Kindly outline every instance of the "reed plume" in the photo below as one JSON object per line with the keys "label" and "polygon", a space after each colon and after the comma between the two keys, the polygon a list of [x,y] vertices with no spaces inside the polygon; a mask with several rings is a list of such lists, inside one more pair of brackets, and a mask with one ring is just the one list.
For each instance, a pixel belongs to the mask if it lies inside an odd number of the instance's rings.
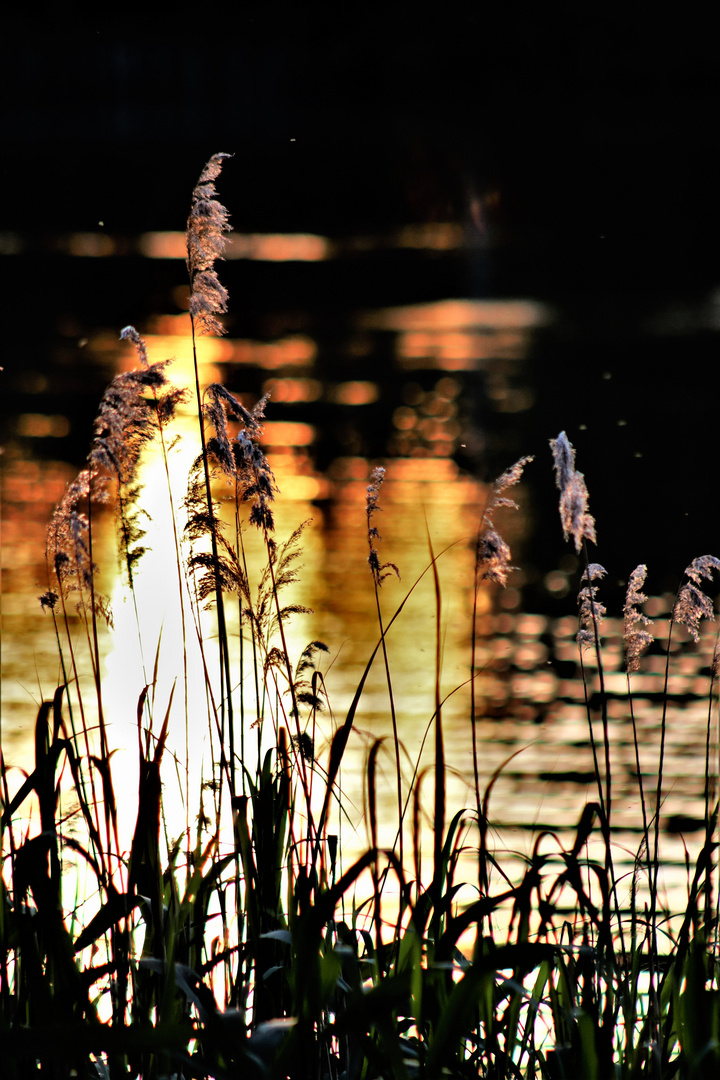
{"label": "reed plume", "polygon": [[187,397],[186,391],[172,386],[166,374],[170,359],[149,364],[146,344],[133,326],[127,326],[121,331],[120,339],[130,341],[135,347],[141,365],[140,369],[122,373],[114,378],[104,393],[94,424],[94,434],[88,459],[91,475],[99,477],[106,473],[118,482],[116,492],[121,553],[124,558],[131,589],[133,585],[133,569],[146,550],[140,545],[146,531],[141,527],[138,505],[140,490],[136,479],[140,458],[145,447],[174,417],[178,403]]}
{"label": "reed plume", "polygon": [[593,647],[596,643],[596,634],[606,614],[606,608],[597,598],[597,586],[592,584],[606,576],[606,571],[599,563],[589,563],[583,573],[581,580],[588,583],[578,592],[579,616],[580,627],[576,639],[581,648]]}
{"label": "reed plume", "polygon": [[525,466],[534,460],[533,456],[525,456],[520,459],[510,468],[494,481],[483,514],[476,544],[476,566],[481,579],[492,581],[505,587],[509,573],[516,569],[510,564],[511,552],[509,546],[495,529],[493,523],[493,517],[496,510],[502,507],[518,509],[517,503],[504,495],[505,491],[520,482]]}
{"label": "reed plume", "polygon": [[[46,558],[49,570],[54,576],[60,591],[59,595],[65,597],[72,591],[90,587],[94,572],[97,568],[91,561],[88,539],[89,524],[86,510],[91,490],[91,474],[88,468],[82,470],[68,487],[54,511],[47,529],[46,542]],[[51,589],[40,598],[42,607],[54,608],[58,595]],[[95,496],[105,495],[104,490],[96,490]]]}
{"label": "reed plume", "polygon": [[379,496],[386,472],[385,468],[378,466],[372,470],[370,478],[371,482],[367,487],[366,504],[367,531],[369,550],[368,561],[375,586],[381,586],[392,570],[400,580],[400,573],[396,564],[389,562],[381,564],[379,554],[374,542],[382,539],[378,529],[372,523],[373,516],[382,509],[379,505]]}
{"label": "reed plume", "polygon": [[594,518],[588,512],[588,493],[583,474],[575,469],[575,450],[563,430],[556,439],[551,439],[550,444],[554,460],[556,484],[560,492],[560,516],[564,539],[574,538],[575,550],[580,553],[584,538],[597,543]]}
{"label": "reed plume", "polygon": [[[208,464],[234,482],[238,501],[252,502],[248,522],[263,530],[271,560],[275,557],[274,519],[271,505],[278,489],[272,469],[258,441],[263,431],[262,424],[267,396],[259,400],[251,410],[247,410],[225,387],[216,383],[208,386],[203,412],[215,432],[207,439],[206,448]],[[194,551],[189,561],[189,569],[204,571],[199,587],[199,597],[205,600],[219,584],[222,591],[232,591],[242,595],[248,595],[248,586],[236,553],[222,536],[223,524],[214,500],[208,507],[202,455],[196,459],[190,474],[185,505],[189,513],[184,536],[193,543],[208,536],[218,549],[212,556]],[[228,422],[237,422],[243,426],[232,440],[228,430]]]}
{"label": "reed plume", "polygon": [[[136,483],[137,469],[143,449],[154,436],[160,424],[166,425],[173,418],[177,404],[186,396],[184,391],[171,386],[164,371],[170,361],[149,364],[145,343],[133,327],[127,326],[119,337],[135,344],[142,368],[116,376],[105,391],[94,422],[92,440],[86,466],[69,487],[55,510],[47,532],[46,556],[64,592],[81,587],[91,588],[95,568],[90,555],[91,544],[89,515],[91,503],[106,503],[110,501],[109,483],[116,480],[122,550],[126,560],[132,585],[132,567],[145,550],[136,546],[143,535],[136,516],[128,511],[140,493]],[[40,599],[44,606],[50,606],[47,595]]]}
{"label": "reed plume", "polygon": [[712,570],[720,570],[720,559],[710,555],[695,558],[685,571],[685,575],[690,579],[680,590],[673,612],[673,622],[686,626],[689,633],[695,642],[699,642],[699,626],[703,617],[711,621],[714,617],[713,603],[699,587],[704,579],[712,580]]}
{"label": "reed plume", "polygon": [[224,159],[233,155],[219,152],[211,157],[202,172],[192,194],[191,208],[187,223],[186,237],[187,251],[187,266],[191,284],[190,315],[202,333],[225,334],[225,329],[216,316],[227,311],[228,293],[219,280],[214,267],[215,261],[223,255],[227,234],[231,230],[228,211],[218,200],[214,182],[220,173]]}
{"label": "reed plume", "polygon": [[639,671],[641,656],[654,640],[652,633],[642,628],[652,624],[651,620],[639,609],[648,599],[642,590],[647,574],[647,566],[641,563],[630,575],[623,609],[624,619],[624,629],[623,636],[625,648],[626,670],[628,674]]}
{"label": "reed plume", "polygon": [[[197,513],[205,515],[211,547],[209,571],[216,576],[214,585],[219,651],[218,656],[221,686],[220,703],[220,725],[223,757],[225,722],[227,716],[230,737],[230,765],[231,795],[235,794],[232,687],[227,629],[220,576],[219,528],[211,491],[210,463],[207,448],[197,352],[197,332],[223,334],[224,328],[216,316],[226,311],[228,294],[219,281],[214,266],[215,260],[221,257],[230,228],[228,212],[218,199],[214,182],[221,171],[223,160],[230,155],[219,153],[210,158],[203,170],[193,191],[186,231],[187,268],[190,285],[190,315],[194,376],[201,454],[199,459],[202,469],[202,475],[191,475],[190,484]],[[201,484],[204,485],[205,509],[199,509]]]}
{"label": "reed plume", "polygon": [[[640,669],[640,658],[654,640],[653,633],[643,628],[652,625],[651,621],[640,609],[647,600],[646,594],[642,590],[647,576],[647,566],[641,563],[630,575],[623,609],[624,619],[623,638],[624,642],[626,674],[628,690],[628,703],[632,727],[636,770],[641,806],[643,829],[642,839],[637,858],[638,866],[644,850],[649,860],[647,848],[649,837],[649,830],[646,801],[633,696],[630,690],[630,675]],[[648,862],[648,874],[651,882],[650,867]]]}

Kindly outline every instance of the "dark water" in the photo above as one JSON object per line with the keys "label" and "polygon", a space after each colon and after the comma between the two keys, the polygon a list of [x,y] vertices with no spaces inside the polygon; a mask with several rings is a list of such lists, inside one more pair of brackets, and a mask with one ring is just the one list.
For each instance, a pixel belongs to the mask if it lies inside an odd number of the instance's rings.
{"label": "dark water", "polygon": [[[310,516],[298,600],[316,611],[297,632],[296,643],[318,637],[330,644],[330,682],[336,714],[341,717],[377,637],[365,532],[364,489],[373,463],[389,469],[382,499],[382,556],[399,564],[403,582],[387,582],[382,598],[390,613],[428,562],[428,531],[434,551],[456,544],[439,563],[443,593],[443,692],[448,693],[470,676],[472,537],[481,513],[485,483],[523,454],[537,455],[518,494],[520,511],[498,520],[519,568],[506,592],[483,595],[476,683],[481,712],[482,784],[510,757],[495,788],[491,808],[498,849],[530,850],[534,829],[549,828],[566,847],[586,801],[597,797],[574,633],[579,563],[561,537],[547,440],[566,427],[587,480],[608,579],[602,595],[609,609],[606,658],[616,822],[631,853],[639,846],[639,796],[620,645],[622,586],[636,563],[649,562],[650,613],[666,618],[684,565],[712,548],[716,528],[708,504],[709,395],[701,393],[716,342],[718,317],[712,296],[628,298],[468,298],[488,256],[455,225],[433,225],[375,237],[238,236],[223,275],[232,296],[227,338],[203,342],[204,379],[221,381],[247,404],[270,392],[265,442],[280,485],[279,529],[288,531]],[[175,356],[175,378],[189,380],[186,299],[178,236],[163,234],[127,239],[95,235],[58,238],[53,252],[16,237],[3,262],[15,274],[28,273],[47,300],[33,326],[23,326],[5,362],[3,534],[3,743],[10,759],[27,760],[36,705],[59,681],[52,635],[35,599],[44,589],[44,527],[54,504],[83,458],[99,396],[114,372],[133,360],[117,340],[120,327],[133,320],[148,341],[152,360]],[[683,864],[682,832],[696,844],[702,815],[710,639],[673,653],[663,826],[665,859]],[[389,643],[402,740],[415,753],[433,713],[434,600],[429,581],[413,600]],[[658,646],[634,681],[643,776],[655,787],[664,660]],[[450,801],[473,805],[468,687],[449,698],[445,711]],[[390,734],[386,692],[380,671],[367,687],[359,717],[347,798],[361,808],[365,752],[373,738]],[[129,667],[129,647],[115,634],[108,679]],[[669,885],[682,901],[682,875]],[[597,701],[592,701],[596,738],[600,739]],[[112,554],[105,559],[112,592]]]}

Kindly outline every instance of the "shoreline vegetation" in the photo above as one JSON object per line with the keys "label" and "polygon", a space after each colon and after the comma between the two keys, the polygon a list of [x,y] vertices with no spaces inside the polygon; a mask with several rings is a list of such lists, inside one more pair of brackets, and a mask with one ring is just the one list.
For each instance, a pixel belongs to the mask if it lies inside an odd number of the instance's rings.
{"label": "shoreline vegetation", "polygon": [[[39,602],[55,630],[62,681],[36,717],[34,769],[21,776],[2,759],[0,778],[0,1054],[3,1077],[93,1078],[253,1077],[342,1080],[438,1078],[715,1078],[720,1072],[717,851],[717,643],[708,677],[703,842],[695,864],[687,863],[687,905],[682,913],[663,908],[660,818],[675,641],[685,632],[696,644],[714,606],[707,593],[720,559],[705,555],[688,565],[669,620],[654,775],[643,772],[633,706],[633,679],[654,636],[644,613],[646,566],[630,573],[623,615],[627,712],[632,725],[641,822],[631,875],[617,872],[611,740],[603,662],[603,568],[589,554],[597,539],[586,485],[565,432],[550,440],[563,534],[582,561],[577,638],[595,778],[593,800],[578,806],[575,839],[565,850],[553,832],[540,832],[518,878],[510,878],[492,844],[492,793],[501,768],[489,778],[481,765],[478,621],[481,591],[504,588],[514,567],[494,518],[516,506],[509,494],[533,459],[523,456],[489,487],[475,539],[473,627],[466,686],[475,790],[468,806],[448,806],[443,718],[441,553],[428,544],[428,565],[393,612],[384,601],[383,582],[401,571],[383,556],[378,525],[385,468],[371,470],[365,504],[369,577],[377,618],[377,641],[345,715],[334,715],[325,679],[327,644],[316,640],[297,650],[289,627],[309,609],[291,600],[307,521],[283,541],[275,533],[276,480],[261,445],[266,398],[247,408],[220,383],[202,388],[198,371],[198,335],[220,332],[229,297],[215,270],[231,225],[215,186],[228,154],[209,160],[193,192],[186,234],[195,386],[176,388],[168,360],[151,360],[141,335],[130,325],[120,335],[135,350],[138,366],[115,377],[100,403],[86,465],[55,509],[47,534],[48,588]],[[101,626],[113,617],[93,557],[101,515],[112,514],[144,677],[133,728],[134,773],[116,753],[104,675]],[[165,469],[163,558],[170,564],[182,649],[177,671],[163,672],[160,640],[150,640],[136,603],[135,580],[146,551],[147,508],[141,500],[140,462],[152,443]],[[435,654],[428,671],[430,767],[400,737],[388,637],[401,630],[405,605],[422,581],[434,596]],[[363,816],[370,844],[353,862],[344,850],[351,831],[342,785],[342,764],[372,666],[383,672],[391,735],[368,746]],[[393,764],[391,846],[380,845],[379,757],[389,751]],[[172,462],[189,439],[195,439],[182,492]],[[195,435],[178,434],[178,411],[196,407]],[[265,552],[260,572],[250,571],[249,543]],[[89,662],[92,689],[78,672]],[[431,835],[422,821],[431,804]]]}

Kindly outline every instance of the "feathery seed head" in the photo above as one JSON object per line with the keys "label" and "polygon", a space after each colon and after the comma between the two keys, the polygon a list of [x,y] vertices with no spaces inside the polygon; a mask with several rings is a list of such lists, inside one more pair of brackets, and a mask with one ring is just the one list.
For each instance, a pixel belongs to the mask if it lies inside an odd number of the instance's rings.
{"label": "feathery seed head", "polygon": [[43,612],[46,608],[53,611],[59,598],[58,594],[51,589],[50,589],[39,598]]}
{"label": "feathery seed head", "polygon": [[511,552],[509,546],[494,529],[487,529],[478,536],[476,552],[477,564],[483,568],[482,577],[505,587],[507,583],[508,574],[516,567],[510,565]]}
{"label": "feathery seed head", "polygon": [[303,732],[292,736],[291,741],[297,753],[306,761],[312,764],[315,760],[315,748],[313,739],[307,732]]}
{"label": "feathery seed head", "polygon": [[[160,397],[157,391],[170,385],[165,372],[169,360],[148,365],[146,345],[132,327],[126,327],[120,336],[133,342],[143,365],[143,369],[122,373],[114,378],[104,393],[94,424],[94,436],[88,461],[94,473],[109,470],[122,484],[129,485],[134,479],[140,455],[145,445],[154,437],[160,416],[164,424],[171,418],[177,402],[185,396],[184,392],[172,389]],[[152,398],[145,397],[148,390]]]}
{"label": "feathery seed head", "polygon": [[375,540],[379,541],[382,539],[377,528],[371,524],[372,516],[382,509],[379,505],[379,494],[386,472],[384,467],[378,466],[372,470],[370,478],[371,482],[366,488],[366,509],[368,544],[369,548],[368,562],[375,585],[380,587],[392,570],[400,580],[399,568],[393,563],[389,562],[384,564],[380,563],[379,553],[374,544]]}
{"label": "feathery seed head", "polygon": [[120,333],[120,340],[129,340],[134,344],[143,368],[147,368],[149,365],[147,347],[145,342],[140,336],[136,328],[128,324]]}
{"label": "feathery seed head", "polygon": [[380,489],[384,480],[386,472],[384,467],[378,466],[373,469],[370,477],[371,483],[367,486],[366,505],[366,513],[369,520],[373,513],[381,509],[378,504]]}
{"label": "feathery seed head", "polygon": [[699,586],[703,579],[712,580],[712,570],[720,570],[720,559],[710,555],[706,555],[695,559],[685,570],[687,576]]}
{"label": "feathery seed head", "polygon": [[624,638],[627,674],[639,671],[641,656],[654,640],[653,634],[641,627],[651,625],[651,620],[639,609],[648,599],[642,590],[647,574],[647,565],[641,564],[630,574],[623,611],[624,615]]}
{"label": "feathery seed head", "polygon": [[607,571],[599,563],[589,563],[583,572],[581,580],[591,582],[595,580],[599,580],[606,576]]}
{"label": "feathery seed head", "polygon": [[572,536],[577,553],[581,551],[583,539],[587,539],[597,544],[594,518],[588,513],[588,493],[583,474],[575,470],[575,451],[563,430],[556,439],[551,439],[550,444],[554,460],[556,484],[560,492],[560,502],[559,506],[563,535],[566,540]]}
{"label": "feathery seed head", "polygon": [[583,573],[581,580],[588,583],[578,592],[579,616],[580,627],[576,640],[583,649],[595,645],[595,636],[606,613],[606,608],[597,598],[597,586],[591,583],[601,580],[606,574],[606,570],[599,564],[590,562]]}
{"label": "feathery seed head", "polygon": [[111,616],[107,600],[92,588],[97,567],[90,558],[89,529],[88,516],[79,507],[88,504],[89,500],[105,501],[106,495],[102,478],[94,477],[89,468],[80,472],[76,478],[68,487],[63,497],[56,507],[47,529],[46,542],[46,560],[50,574],[54,574],[58,587],[58,592],[51,588],[41,599],[41,605],[52,609],[60,595],[66,597],[72,592],[79,592],[78,610],[87,611],[87,598],[84,590],[92,590],[95,611],[111,623]]}
{"label": "feathery seed head", "polygon": [[[262,421],[269,395],[263,396],[251,410],[247,410],[223,385],[214,383],[206,390],[207,400],[204,406],[205,414],[215,429],[215,436],[207,441],[207,449],[224,472],[240,486],[242,500],[254,502],[249,517],[251,523],[272,533],[274,527],[274,520],[271,506],[278,488],[270,465],[258,442],[263,432]],[[231,443],[227,429],[227,419],[244,425]]]}
{"label": "feathery seed head", "polygon": [[575,471],[575,465],[576,451],[567,438],[566,434],[563,430],[555,440],[551,439],[550,444],[554,460],[554,467],[557,487],[561,490],[566,487]]}
{"label": "feathery seed head", "polygon": [[193,192],[186,233],[187,255],[187,266],[191,284],[190,313],[202,332],[222,335],[226,330],[215,316],[227,311],[228,292],[219,281],[213,265],[216,259],[222,258],[226,243],[227,234],[231,229],[228,210],[218,201],[214,181],[220,173],[224,159],[233,155],[220,153],[213,156],[207,163]]}
{"label": "feathery seed head", "polygon": [[703,579],[712,580],[712,570],[720,570],[720,559],[710,555],[695,558],[685,571],[686,576],[690,579],[680,590],[673,612],[673,622],[686,626],[690,635],[697,644],[699,640],[699,631],[700,623],[703,618],[710,620],[714,618],[713,602],[699,589]]}
{"label": "feathery seed head", "polygon": [[534,456],[524,456],[494,481],[483,515],[483,525],[492,525],[492,516],[498,507],[508,507],[514,509],[518,509],[517,503],[513,500],[504,496],[503,492],[520,482],[525,466],[534,460]]}
{"label": "feathery seed head", "polygon": [[518,508],[517,503],[503,494],[509,488],[515,485],[521,480],[525,465],[535,460],[532,456],[524,456],[493,482],[484,510],[476,543],[476,566],[478,571],[482,568],[481,577],[506,587],[508,575],[515,568],[510,564],[511,552],[508,545],[493,527],[493,517],[496,510],[501,507]]}

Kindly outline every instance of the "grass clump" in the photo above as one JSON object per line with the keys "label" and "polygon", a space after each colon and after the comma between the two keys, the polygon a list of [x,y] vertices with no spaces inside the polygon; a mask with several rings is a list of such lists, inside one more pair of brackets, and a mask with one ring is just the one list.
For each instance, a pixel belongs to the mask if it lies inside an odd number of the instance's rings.
{"label": "grass clump", "polygon": [[[360,1080],[482,1076],[496,1078],[716,1077],[720,1068],[720,992],[718,988],[714,699],[718,649],[708,686],[704,842],[689,876],[687,906],[674,923],[662,908],[660,831],[671,636],[683,624],[695,640],[713,605],[703,589],[720,560],[706,555],[689,565],[670,620],[654,799],[642,778],[631,681],[652,638],[643,606],[646,567],[631,574],[624,612],[628,709],[633,724],[642,827],[630,881],[619,879],[614,838],[611,744],[601,642],[603,568],[587,554],[596,537],[585,482],[564,432],[551,442],[564,534],[583,558],[578,637],[598,798],[579,808],[574,842],[565,850],[552,832],[539,834],[518,878],[511,878],[491,845],[491,794],[500,773],[482,775],[475,632],[468,681],[475,793],[468,806],[446,806],[438,560],[430,545],[426,573],[433,584],[436,636],[430,720],[434,765],[430,771],[401,744],[387,642],[420,578],[389,617],[381,605],[381,583],[397,566],[380,561],[377,524],[384,469],[373,470],[366,494],[368,557],[378,621],[378,638],[344,718],[333,718],[321,664],[327,645],[312,640],[294,656],[288,627],[306,608],[284,599],[296,576],[305,524],[284,541],[276,537],[273,507],[278,488],[261,443],[265,398],[247,409],[223,385],[200,386],[196,335],[221,332],[228,297],[215,269],[230,223],[215,188],[226,154],[211,158],[193,193],[187,232],[198,439],[181,498],[173,476],[177,415],[192,396],[169,381],[167,361],[151,363],[144,341],[132,326],[121,333],[137,350],[138,368],[115,378],[101,401],[86,465],[59,505],[48,529],[48,589],[40,601],[55,627],[63,681],[36,716],[34,766],[21,780],[3,758],[0,780],[0,1034],[3,1076],[15,1080],[40,1073],[58,1078],[275,1077]],[[111,617],[94,558],[101,512],[112,507],[128,592],[135,611],[143,677],[134,724],[136,793],[117,763],[103,678],[102,623]],[[164,552],[175,567],[183,659],[164,692],[160,642],[151,666],[136,597],[138,564],[146,553],[138,467],[151,442],[163,462],[168,513]],[[381,847],[378,796],[379,738],[368,749],[365,807],[370,846],[352,862],[342,849],[347,813],[340,772],[371,667],[383,659],[394,750],[394,845]],[[524,457],[492,485],[475,539],[474,627],[481,589],[507,584],[511,553],[493,521],[532,458]],[[422,791],[432,783],[433,844],[430,862],[422,860]],[[261,570],[251,573],[250,541],[263,551]],[[81,653],[90,660],[91,691],[81,675]],[[317,755],[322,735],[330,745],[325,761]],[[592,702],[597,677],[600,722]],[[596,675],[582,658],[591,651]]]}

